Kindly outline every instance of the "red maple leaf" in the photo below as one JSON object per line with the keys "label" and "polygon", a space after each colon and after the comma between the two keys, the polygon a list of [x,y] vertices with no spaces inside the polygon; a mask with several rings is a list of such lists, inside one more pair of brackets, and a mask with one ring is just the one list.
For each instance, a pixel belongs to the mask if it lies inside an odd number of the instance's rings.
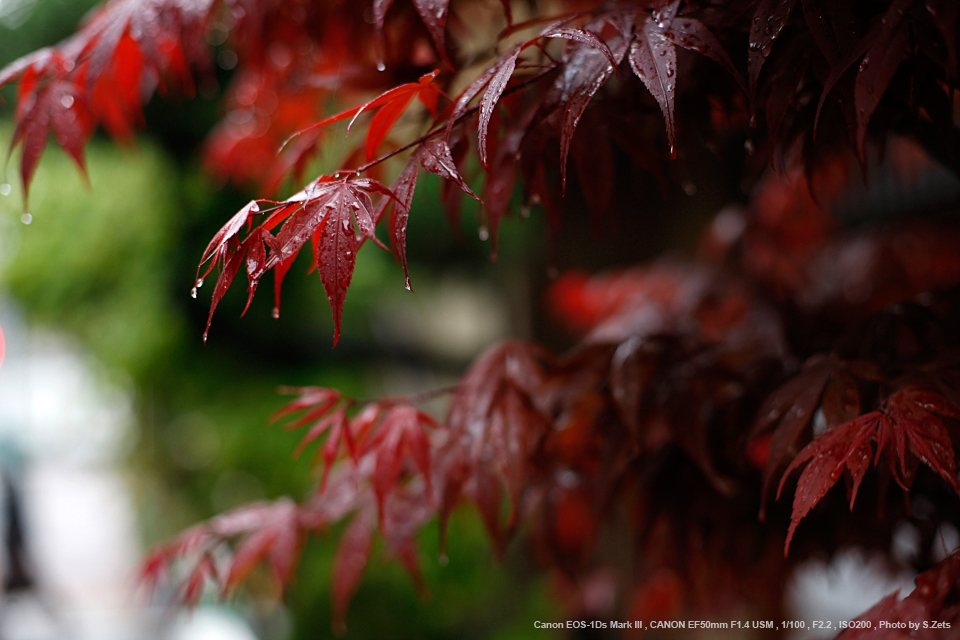
{"label": "red maple leaf", "polygon": [[955,453],[948,431],[938,416],[960,418],[960,411],[941,395],[908,385],[888,396],[879,410],[867,413],[816,438],[797,455],[785,471],[778,490],[778,498],[789,475],[796,469],[803,467],[795,493],[790,525],[785,544],[785,555],[798,524],[839,479],[844,470],[848,471],[853,481],[850,498],[851,510],[872,456],[874,467],[884,460],[890,473],[905,491],[910,489],[906,456],[913,456],[937,473],[956,491],[960,493],[956,473]]}

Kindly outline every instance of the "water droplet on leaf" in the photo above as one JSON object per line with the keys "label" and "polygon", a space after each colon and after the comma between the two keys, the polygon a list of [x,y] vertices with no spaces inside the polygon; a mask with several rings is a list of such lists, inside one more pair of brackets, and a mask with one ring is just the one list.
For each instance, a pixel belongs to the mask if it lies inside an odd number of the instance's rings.
{"label": "water droplet on leaf", "polygon": [[8,183],[0,184],[0,194],[7,196],[12,192],[12,186]]}
{"label": "water droplet on leaf", "polygon": [[32,224],[33,216],[28,212],[21,214],[21,221],[24,225],[28,225]]}
{"label": "water droplet on leaf", "polygon": [[72,107],[74,103],[74,97],[70,95],[63,95],[61,98],[61,103],[64,108],[68,109]]}

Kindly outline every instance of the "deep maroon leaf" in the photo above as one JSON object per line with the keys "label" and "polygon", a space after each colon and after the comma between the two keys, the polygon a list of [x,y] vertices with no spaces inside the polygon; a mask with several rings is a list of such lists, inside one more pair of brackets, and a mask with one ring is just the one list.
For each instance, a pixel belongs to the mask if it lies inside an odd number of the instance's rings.
{"label": "deep maroon leaf", "polygon": [[[781,64],[775,71],[771,72],[767,84],[768,90],[766,100],[766,117],[768,129],[774,137],[780,132],[783,119],[789,107],[797,101],[797,91],[807,72],[814,47],[810,34],[803,34],[807,37],[801,36],[793,39],[788,48],[782,54]],[[819,105],[817,115],[819,118]]]}
{"label": "deep maroon leaf", "polygon": [[610,207],[613,192],[616,169],[613,148],[607,130],[604,129],[599,117],[591,117],[587,112],[581,122],[578,131],[572,142],[572,153],[580,187],[594,220],[594,230],[599,233],[604,215]]}
{"label": "deep maroon leaf", "polygon": [[855,419],[860,413],[861,408],[859,392],[855,378],[844,370],[837,370],[824,390],[821,406],[827,429],[832,429]]}
{"label": "deep maroon leaf", "polygon": [[[595,93],[604,85],[613,72],[615,67],[604,53],[589,45],[577,42],[573,42],[565,49],[562,69],[544,101],[545,106],[560,110],[560,157],[561,182],[565,190],[567,160],[574,133],[579,121]],[[626,45],[619,36],[615,36],[608,44],[614,60],[622,59]]]}
{"label": "deep maroon leaf", "polygon": [[757,82],[763,65],[769,55],[773,45],[785,26],[796,3],[796,0],[761,0],[752,19],[749,40],[748,63],[748,78],[749,94],[752,100],[756,93]]}
{"label": "deep maroon leaf", "polygon": [[236,251],[227,261],[222,270],[219,276],[213,292],[209,314],[203,336],[204,343],[206,342],[213,315],[218,304],[229,288],[233,280],[239,271],[243,261],[244,254],[240,251]]}
{"label": "deep maroon leaf", "polygon": [[356,252],[359,246],[354,228],[352,210],[353,201],[349,193],[339,192],[331,195],[321,206],[324,211],[324,223],[320,231],[318,272],[327,294],[334,318],[334,347],[339,339],[343,306],[347,289],[350,283],[356,262]]}
{"label": "deep maroon leaf", "polygon": [[676,156],[675,96],[677,75],[676,47],[667,38],[652,15],[645,21],[642,31],[638,33],[630,48],[629,58],[631,67],[657,101],[663,113],[666,126],[667,138],[671,156]]}
{"label": "deep maroon leaf", "polygon": [[858,43],[843,59],[839,60],[832,65],[830,73],[824,82],[814,121],[814,136],[817,133],[821,111],[827,97],[836,84],[852,65],[863,57],[866,52],[870,49],[876,37],[876,32],[872,32],[862,39]]}
{"label": "deep maroon leaf", "polygon": [[402,206],[394,206],[394,201],[389,198],[382,199],[375,213],[375,218],[377,222],[389,207],[389,219],[390,239],[400,263],[404,270],[405,285],[408,290],[412,290],[407,263],[406,250],[406,234],[410,208],[412,204],[418,173],[418,156],[415,152],[411,157],[393,184],[391,189]]}
{"label": "deep maroon leaf", "polygon": [[867,126],[872,115],[906,53],[909,42],[909,32],[905,18],[916,0],[894,0],[885,13],[882,20],[876,27],[879,31],[872,45],[861,62],[855,85],[855,99],[857,122],[857,133],[856,137],[859,153],[863,157]]}
{"label": "deep maroon leaf", "polygon": [[727,52],[713,34],[698,20],[687,18],[674,18],[665,32],[666,38],[676,45],[708,57],[722,66],[731,74],[743,91],[747,94],[747,89],[739,72],[734,65]]}
{"label": "deep maroon leaf", "polygon": [[759,410],[750,438],[755,438],[779,421],[770,443],[764,474],[762,497],[766,499],[773,476],[783,463],[790,450],[795,448],[802,432],[810,424],[834,364],[829,359],[815,356],[808,361],[799,375],[787,382],[767,398]]}
{"label": "deep maroon leaf", "polygon": [[[489,124],[493,115],[493,111],[514,71],[517,59],[521,50],[521,44],[517,46],[498,60],[486,84],[486,89],[481,97],[478,127],[478,150],[481,162],[485,167],[487,164],[487,140]],[[466,97],[473,85],[464,93]],[[459,108],[463,97],[461,97],[461,101],[458,101],[457,107]]]}
{"label": "deep maroon leaf", "polygon": [[[947,73],[956,80],[958,71],[957,67],[958,59],[957,43],[958,29],[960,25],[960,7],[951,0],[931,0],[923,4],[924,8],[932,18],[933,23],[940,32],[946,48]],[[923,44],[923,40],[918,36],[918,40]],[[0,87],[4,83],[0,82]]]}
{"label": "deep maroon leaf", "polygon": [[593,47],[605,55],[615,72],[617,70],[618,63],[608,46],[595,34],[583,29],[563,27],[549,29],[541,33],[540,37],[547,38],[560,38],[582,43]]}
{"label": "deep maroon leaf", "polygon": [[454,182],[467,194],[483,205],[483,202],[470,188],[460,174],[457,168],[446,140],[434,138],[426,141],[419,147],[418,152],[421,164],[424,169],[440,177]]}
{"label": "deep maroon leaf", "polygon": [[842,59],[855,47],[857,40],[855,30],[854,19],[847,0],[802,0],[802,7],[805,19],[808,27],[829,65],[833,66]]}

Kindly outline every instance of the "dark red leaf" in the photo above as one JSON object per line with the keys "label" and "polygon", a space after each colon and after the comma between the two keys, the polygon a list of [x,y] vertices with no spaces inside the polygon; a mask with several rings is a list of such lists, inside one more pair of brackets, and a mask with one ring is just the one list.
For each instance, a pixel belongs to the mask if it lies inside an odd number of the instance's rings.
{"label": "dark red leaf", "polygon": [[449,0],[412,0],[415,6],[428,30],[443,61],[449,68],[453,68],[446,51],[445,28],[449,4]]}
{"label": "dark red leaf", "polygon": [[539,37],[548,38],[560,38],[578,42],[588,45],[595,48],[606,57],[615,71],[616,71],[619,61],[614,56],[607,45],[595,34],[583,29],[564,27],[551,28],[541,33]]}
{"label": "dark red leaf", "polygon": [[452,156],[449,146],[444,139],[429,139],[418,148],[418,156],[424,169],[440,177],[455,183],[467,194],[483,205],[483,202],[470,188],[460,174]]}
{"label": "dark red leaf", "polygon": [[411,207],[418,174],[418,154],[414,153],[391,187],[400,206],[395,206],[392,198],[383,198],[378,206],[374,217],[377,222],[381,219],[385,211],[389,208],[389,219],[390,239],[400,263],[404,270],[405,285],[408,290],[412,290],[407,263],[406,250],[406,233],[410,207]]}
{"label": "dark red leaf", "polygon": [[363,512],[355,517],[341,537],[333,564],[332,575],[332,603],[335,628],[342,632],[346,629],[345,617],[349,603],[358,586],[372,551],[372,535],[376,520]]}
{"label": "dark red leaf", "polygon": [[877,25],[878,33],[866,55],[861,62],[855,85],[855,100],[857,120],[857,141],[859,153],[863,157],[867,125],[882,96],[906,53],[909,42],[908,23],[904,20],[916,0],[894,0],[885,13],[881,22]]}
{"label": "dark red leaf", "polygon": [[[592,46],[575,41],[565,48],[563,62],[560,72],[544,101],[544,108],[557,109],[560,114],[560,158],[561,182],[565,190],[567,159],[575,130],[579,121],[593,96],[606,82],[615,69],[606,55]],[[616,35],[610,42],[609,47],[615,61],[623,58],[627,45]]]}
{"label": "dark red leaf", "polygon": [[667,138],[671,156],[675,156],[676,142],[675,99],[677,72],[676,50],[673,43],[667,39],[665,33],[653,15],[645,21],[643,28],[637,35],[630,48],[629,58],[631,67],[657,101],[664,116],[667,134]]}
{"label": "dark red leaf", "polygon": [[769,55],[773,45],[785,26],[796,3],[796,0],[760,0],[752,20],[749,39],[748,62],[748,78],[749,94],[752,101],[756,93],[757,82],[763,65]]}
{"label": "dark red leaf", "polygon": [[[474,84],[485,78],[486,89],[481,97],[478,130],[478,150],[481,162],[485,167],[487,163],[487,140],[489,124],[495,107],[514,71],[518,55],[522,49],[522,45],[517,45],[509,52],[501,57],[494,66],[487,70]],[[451,118],[451,123],[455,118],[462,102],[464,107],[472,97],[463,102],[473,88],[472,84],[461,97]],[[484,77],[490,72],[489,79]]]}
{"label": "dark red leaf", "polygon": [[727,52],[716,38],[700,21],[689,18],[674,18],[665,33],[666,37],[676,45],[708,57],[722,66],[731,74],[743,91],[747,94],[747,89],[739,72],[734,65]]}
{"label": "dark red leaf", "polygon": [[209,314],[203,336],[203,341],[206,342],[213,315],[218,304],[229,288],[233,280],[239,271],[242,264],[244,255],[242,251],[236,251],[226,262],[219,276],[213,292]]}
{"label": "dark red leaf", "polygon": [[853,15],[847,2],[839,0],[802,0],[802,7],[805,19],[809,29],[828,63],[832,67],[849,53],[855,46],[857,42]]}

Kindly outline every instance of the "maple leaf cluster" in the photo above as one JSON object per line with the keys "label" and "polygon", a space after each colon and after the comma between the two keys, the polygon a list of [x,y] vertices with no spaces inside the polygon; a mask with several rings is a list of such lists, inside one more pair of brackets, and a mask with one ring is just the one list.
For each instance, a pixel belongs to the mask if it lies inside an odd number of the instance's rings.
{"label": "maple leaf cluster", "polygon": [[[450,394],[447,416],[439,422],[419,408],[421,398],[384,398],[364,405],[331,389],[305,388],[278,416],[307,431],[297,452],[316,446],[324,480],[307,500],[253,504],[199,525],[149,557],[144,576],[158,581],[172,563],[188,560],[180,596],[191,603],[211,581],[228,595],[264,560],[282,586],[291,582],[307,534],[348,519],[333,568],[333,607],[339,625],[374,548],[375,533],[422,586],[416,531],[465,502],[478,509],[497,553],[522,533],[576,615],[646,619],[755,610],[779,613],[785,574],[805,557],[851,544],[887,549],[897,518],[918,518],[890,487],[934,501],[937,518],[958,521],[956,443],[960,442],[960,229],[952,219],[927,217],[856,226],[841,218],[859,177],[888,161],[900,182],[934,167],[930,154],[948,158],[955,135],[958,9],[952,0],[855,2],[819,0],[574,2],[491,7],[432,0],[360,3],[252,0],[114,0],[90,16],[74,37],[0,70],[0,85],[20,79],[13,147],[20,144],[23,187],[27,188],[50,133],[83,166],[82,147],[99,123],[115,136],[129,136],[149,95],[172,85],[188,93],[211,76],[210,43],[237,67],[225,97],[226,116],[207,141],[206,156],[214,171],[240,183],[255,181],[268,195],[300,182],[331,130],[366,126],[366,138],[343,154],[340,172],[314,177],[288,198],[254,200],[228,220],[202,253],[197,287],[218,268],[208,320],[241,270],[247,271],[248,308],[261,279],[273,269],[276,317],[282,281],[306,245],[333,310],[336,340],[358,250],[383,227],[405,273],[407,227],[421,168],[442,179],[441,198],[455,225],[464,195],[480,201],[481,236],[496,243],[500,223],[516,207],[540,206],[556,231],[569,185],[579,190],[598,225],[624,191],[642,198],[618,177],[622,166],[661,180],[671,159],[694,147],[719,153],[734,141],[750,149],[740,173],[755,187],[743,213],[722,212],[704,234],[698,261],[666,261],[598,276],[566,275],[555,283],[546,298],[579,340],[566,355],[517,340],[493,346],[478,358]],[[956,557],[921,577],[916,597],[882,601],[868,616],[955,618]],[[792,490],[792,509],[776,500]],[[864,511],[865,494],[880,508]]]}

